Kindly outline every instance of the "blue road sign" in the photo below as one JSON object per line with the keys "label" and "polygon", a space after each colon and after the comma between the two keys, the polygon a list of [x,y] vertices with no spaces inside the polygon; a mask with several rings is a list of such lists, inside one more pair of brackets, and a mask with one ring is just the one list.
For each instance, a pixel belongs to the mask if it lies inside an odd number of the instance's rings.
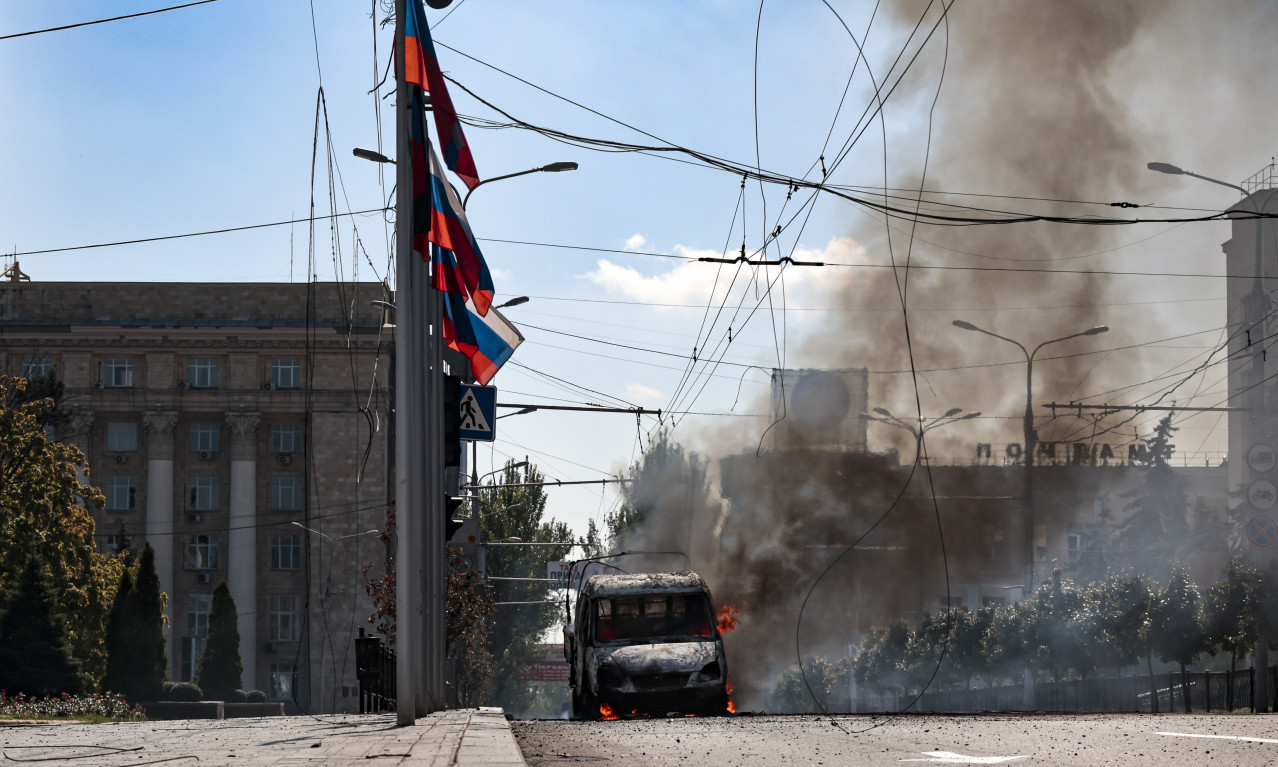
{"label": "blue road sign", "polygon": [[1252,518],[1247,525],[1247,536],[1253,545],[1259,547],[1267,547],[1274,543],[1278,535],[1278,523],[1268,516],[1261,515]]}
{"label": "blue road sign", "polygon": [[463,383],[459,400],[460,415],[460,437],[465,440],[482,441],[495,441],[496,414],[495,410],[497,392],[495,388]]}

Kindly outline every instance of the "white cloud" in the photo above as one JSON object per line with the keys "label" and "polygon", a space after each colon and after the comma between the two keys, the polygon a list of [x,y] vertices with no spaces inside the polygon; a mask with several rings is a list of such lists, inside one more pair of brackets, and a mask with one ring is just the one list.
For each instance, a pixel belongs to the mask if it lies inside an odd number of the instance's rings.
{"label": "white cloud", "polygon": [[624,249],[629,250],[637,250],[645,245],[647,241],[646,238],[642,234],[636,233],[627,239],[624,246]]}
{"label": "white cloud", "polygon": [[[738,265],[707,263],[689,259],[664,272],[646,275],[633,267],[616,264],[606,259],[599,259],[595,270],[579,276],[601,287],[610,295],[647,303],[704,305],[713,292],[714,301],[722,301]],[[842,288],[851,271],[837,267],[787,267],[785,281],[786,301],[791,305],[823,305]],[[792,254],[795,260],[828,263],[865,263],[870,259],[863,246],[849,237],[831,239],[824,249],[799,248]],[[759,281],[767,280],[763,268],[743,267],[733,286],[734,296],[740,296],[743,289],[755,293],[750,273],[757,270]],[[720,252],[676,246],[675,251],[684,258],[721,257]],[[769,267],[767,273],[773,279],[776,275],[776,267]],[[777,254],[769,253],[771,259]]]}
{"label": "white cloud", "polygon": [[496,280],[506,281],[512,278],[512,272],[507,270],[490,266],[490,270],[492,277]]}
{"label": "white cloud", "polygon": [[625,389],[626,393],[629,400],[642,404],[653,403],[660,403],[664,398],[660,391],[644,385],[636,383],[627,383]]}

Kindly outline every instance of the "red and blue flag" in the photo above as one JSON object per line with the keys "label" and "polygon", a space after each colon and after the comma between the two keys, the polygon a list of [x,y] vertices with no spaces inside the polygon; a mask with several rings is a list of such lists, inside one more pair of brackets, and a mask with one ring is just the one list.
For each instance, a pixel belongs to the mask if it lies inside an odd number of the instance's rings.
{"label": "red and blue flag", "polygon": [[405,69],[407,82],[429,93],[442,152],[448,168],[457,174],[470,189],[474,189],[480,182],[472,155],[445,84],[430,34],[421,0],[411,0],[405,23]]}
{"label": "red and blue flag", "polygon": [[[428,147],[429,163],[429,227],[423,234],[424,239],[438,247],[430,251],[435,262],[434,273],[434,288],[472,302],[480,316],[486,315],[493,300],[494,287],[491,275],[470,227],[460,200],[454,187],[446,181],[432,146]],[[414,194],[417,199],[417,175],[414,167]],[[428,251],[423,247],[418,249],[424,254]]]}
{"label": "red and blue flag", "polygon": [[491,309],[483,316],[479,315],[470,301],[464,301],[456,294],[446,294],[444,304],[443,337],[448,346],[469,358],[472,375],[482,385],[487,385],[524,339],[515,326],[511,323],[496,309]]}

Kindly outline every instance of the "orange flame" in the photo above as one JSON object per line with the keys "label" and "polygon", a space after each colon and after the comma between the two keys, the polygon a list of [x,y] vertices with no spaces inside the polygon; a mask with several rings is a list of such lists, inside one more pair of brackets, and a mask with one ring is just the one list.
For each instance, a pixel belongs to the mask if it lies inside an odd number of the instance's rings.
{"label": "orange flame", "polygon": [[725,690],[729,698],[726,709],[728,713],[735,714],[737,709],[735,704],[730,697],[733,691],[733,687],[730,681],[725,681]]}
{"label": "orange flame", "polygon": [[739,610],[727,604],[720,607],[716,615],[717,626],[720,633],[728,633],[734,631],[738,625],[738,620]]}
{"label": "orange flame", "polygon": [[600,705],[601,720],[618,720],[619,716],[615,714],[612,707],[607,702]]}

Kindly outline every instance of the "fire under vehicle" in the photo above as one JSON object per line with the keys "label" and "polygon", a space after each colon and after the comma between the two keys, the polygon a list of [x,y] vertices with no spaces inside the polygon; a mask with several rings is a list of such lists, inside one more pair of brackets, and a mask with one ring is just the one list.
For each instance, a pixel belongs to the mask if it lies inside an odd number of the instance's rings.
{"label": "fire under vehicle", "polygon": [[634,713],[657,714],[678,713],[708,715],[726,713],[728,705],[727,669],[722,636],[713,617],[711,593],[700,575],[693,571],[594,575],[580,589],[573,625],[564,627],[564,651],[568,664],[574,717],[585,718]]}

